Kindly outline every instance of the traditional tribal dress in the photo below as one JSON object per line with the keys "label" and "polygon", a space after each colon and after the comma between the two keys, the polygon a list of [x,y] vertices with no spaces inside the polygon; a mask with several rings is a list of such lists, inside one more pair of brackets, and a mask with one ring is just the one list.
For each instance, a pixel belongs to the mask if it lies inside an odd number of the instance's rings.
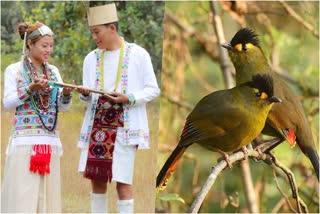
{"label": "traditional tribal dress", "polygon": [[112,169],[113,153],[117,135],[117,131],[118,127],[123,127],[123,106],[116,104],[111,105],[107,102],[103,96],[101,96],[98,101],[98,103],[95,114],[93,126],[90,137],[90,143],[88,153],[88,158],[85,172],[84,176],[87,178],[107,182],[111,182],[112,176]]}
{"label": "traditional tribal dress", "polygon": [[11,110],[15,109],[12,131],[6,153],[7,155],[1,198],[3,212],[61,212],[60,191],[60,157],[62,153],[61,143],[59,137],[57,129],[58,110],[63,112],[71,106],[70,97],[61,96],[61,92],[55,88],[50,88],[31,94],[28,90],[28,86],[34,77],[33,75],[50,80],[55,81],[62,82],[58,69],[51,65],[45,63],[43,76],[32,68],[32,63],[27,57],[23,64],[20,62],[8,66],[5,72],[5,82],[3,103],[5,108]]}
{"label": "traditional tribal dress", "polygon": [[[115,140],[115,152],[120,148],[126,149],[130,148],[130,155],[114,152],[112,168],[113,174],[113,180],[131,184],[132,179],[134,155],[136,148],[141,149],[149,149],[149,132],[146,108],[146,103],[158,96],[160,91],[158,87],[154,72],[152,66],[150,57],[146,50],[135,44],[124,42],[123,58],[120,50],[112,51],[106,51],[102,57],[102,50],[97,49],[88,54],[84,60],[83,73],[83,83],[84,87],[93,88],[100,90],[100,88],[107,92],[111,92],[116,88],[116,91],[126,94],[133,100],[128,104],[123,105],[123,127],[117,127],[117,136]],[[85,172],[90,148],[92,143],[90,140],[95,126],[94,120],[99,104],[99,97],[95,94],[91,93],[88,97],[80,96],[81,100],[87,103],[88,105],[82,128],[78,145],[82,150],[79,167],[79,172]],[[118,69],[119,67],[121,74],[120,79],[120,84],[116,86]],[[123,172],[125,174],[118,175],[119,172]],[[100,63],[103,63],[101,70]],[[127,179],[121,180],[124,176]],[[126,170],[127,166],[131,170]],[[128,160],[124,159],[128,156]]]}

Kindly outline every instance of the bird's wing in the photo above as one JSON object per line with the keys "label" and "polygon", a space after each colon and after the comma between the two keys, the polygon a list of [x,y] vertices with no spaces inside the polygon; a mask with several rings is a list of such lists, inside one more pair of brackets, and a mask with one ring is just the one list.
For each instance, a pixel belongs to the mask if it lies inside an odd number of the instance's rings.
{"label": "bird's wing", "polygon": [[244,116],[244,107],[239,99],[237,99],[229,94],[214,93],[209,95],[201,100],[190,114],[187,119],[183,130],[181,135],[180,142],[181,146],[186,146],[191,144],[195,142],[227,134],[241,125],[241,120]]}

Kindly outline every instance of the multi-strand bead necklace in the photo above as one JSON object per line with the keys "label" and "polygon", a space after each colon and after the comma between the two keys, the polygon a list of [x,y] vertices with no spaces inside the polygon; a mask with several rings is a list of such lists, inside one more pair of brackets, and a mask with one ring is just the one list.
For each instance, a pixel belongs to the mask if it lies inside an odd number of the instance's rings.
{"label": "multi-strand bead necklace", "polygon": [[[52,131],[55,130],[57,120],[58,116],[58,94],[57,92],[55,97],[51,96],[54,89],[47,86],[46,88],[38,90],[35,94],[31,95],[31,101],[37,113],[44,128],[48,130],[48,131]],[[43,74],[41,74],[32,62],[32,61],[28,56],[26,57],[25,58],[25,63],[27,67],[27,72],[29,79],[30,84],[33,80],[38,79],[54,80],[53,72],[48,72],[48,66],[45,64],[41,65],[43,66]],[[55,101],[56,112],[56,116],[54,121],[53,126],[49,127],[46,126],[41,115],[47,115],[51,107],[51,103],[53,102]]]}
{"label": "multi-strand bead necklace", "polygon": [[[32,101],[37,111],[42,114],[47,114],[50,108],[52,87],[51,89],[49,86],[36,92],[37,96],[32,96]],[[29,57],[26,57],[26,63],[28,70],[28,75],[30,78],[30,82],[31,82],[36,79],[42,79],[51,80],[50,75],[48,75],[47,66],[43,64],[43,73],[42,75],[34,65]]]}

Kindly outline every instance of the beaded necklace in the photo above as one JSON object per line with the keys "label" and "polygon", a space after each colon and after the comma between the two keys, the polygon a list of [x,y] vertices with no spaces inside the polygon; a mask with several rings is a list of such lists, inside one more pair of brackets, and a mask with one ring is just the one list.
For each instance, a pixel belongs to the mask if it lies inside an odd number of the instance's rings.
{"label": "beaded necklace", "polygon": [[[49,86],[45,88],[40,90],[39,90],[36,92],[37,96],[32,96],[32,101],[36,109],[42,114],[47,114],[50,108],[51,94],[52,90]],[[46,79],[46,80],[50,80],[52,79],[48,76],[47,67],[46,65],[43,65],[44,67],[42,76],[34,65],[29,57],[26,57],[26,64],[28,68],[29,72],[30,82],[31,82],[37,78]]]}
{"label": "beaded necklace", "polygon": [[[31,95],[31,103],[35,110],[44,128],[49,131],[53,131],[55,129],[57,120],[58,118],[58,94],[56,89],[50,88],[49,86],[45,88],[40,90],[39,90]],[[41,75],[28,56],[24,59],[26,67],[27,73],[27,77],[30,84],[34,79],[39,78],[49,80],[55,79],[52,72],[48,72],[48,68],[47,64],[43,64],[44,69],[43,70],[43,74]],[[50,106],[54,103],[55,103],[56,113],[56,117],[53,126],[50,128],[46,126],[43,120],[42,116],[47,116],[48,113],[50,109]]]}

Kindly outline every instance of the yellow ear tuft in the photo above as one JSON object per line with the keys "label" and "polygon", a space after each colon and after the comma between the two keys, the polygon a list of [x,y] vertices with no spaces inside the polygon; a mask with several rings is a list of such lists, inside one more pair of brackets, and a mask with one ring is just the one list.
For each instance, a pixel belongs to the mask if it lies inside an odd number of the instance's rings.
{"label": "yellow ear tuft", "polygon": [[254,47],[255,46],[251,43],[247,43],[246,46],[247,49],[250,50],[248,49],[253,49]]}
{"label": "yellow ear tuft", "polygon": [[269,97],[267,93],[263,92],[262,91],[260,98],[263,99],[267,99]]}
{"label": "yellow ear tuft", "polygon": [[237,51],[241,52],[242,50],[242,45],[240,42],[238,45],[237,43],[234,47]]}

